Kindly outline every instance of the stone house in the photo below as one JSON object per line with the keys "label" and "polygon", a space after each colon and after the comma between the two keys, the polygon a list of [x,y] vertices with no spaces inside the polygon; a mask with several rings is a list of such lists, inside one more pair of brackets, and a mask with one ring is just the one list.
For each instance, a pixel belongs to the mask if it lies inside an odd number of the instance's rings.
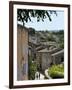
{"label": "stone house", "polygon": [[61,50],[55,53],[51,54],[52,59],[53,63],[54,64],[58,64],[64,62],[64,49]]}
{"label": "stone house", "polygon": [[28,78],[28,29],[27,28],[22,26],[18,24],[17,27],[17,80],[27,80]]}
{"label": "stone house", "polygon": [[39,66],[37,67],[40,67],[40,70],[43,71],[49,67],[51,62],[51,59],[50,54],[47,49],[46,47],[45,49],[38,51],[36,55],[38,56],[36,56],[37,58],[37,63]]}
{"label": "stone house", "polygon": [[47,48],[37,51],[36,55],[37,59],[35,60],[37,60],[37,64],[38,64],[41,70],[42,71],[43,71],[49,67],[53,64],[59,64],[64,61],[64,57],[63,59],[64,55],[64,50],[63,50],[59,48],[55,48],[51,50],[49,50]]}

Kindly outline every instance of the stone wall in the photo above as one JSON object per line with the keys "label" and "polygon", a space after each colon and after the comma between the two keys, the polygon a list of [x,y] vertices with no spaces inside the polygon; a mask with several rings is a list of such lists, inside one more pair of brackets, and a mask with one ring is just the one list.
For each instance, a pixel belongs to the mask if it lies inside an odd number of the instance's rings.
{"label": "stone wall", "polygon": [[45,71],[43,70],[48,69],[49,66],[50,68],[51,60],[51,55],[48,53],[42,53],[42,70]]}

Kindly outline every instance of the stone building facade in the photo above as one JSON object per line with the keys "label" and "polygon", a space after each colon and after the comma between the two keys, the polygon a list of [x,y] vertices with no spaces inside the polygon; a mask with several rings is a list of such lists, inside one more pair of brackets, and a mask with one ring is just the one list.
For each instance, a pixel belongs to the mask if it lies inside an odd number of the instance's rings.
{"label": "stone building facade", "polygon": [[51,54],[51,56],[53,64],[59,64],[64,62],[64,50],[65,49],[61,50],[55,53]]}
{"label": "stone building facade", "polygon": [[38,62],[40,66],[39,66],[41,69],[43,71],[49,67],[51,62],[51,59],[50,54],[47,49],[48,48],[41,50],[37,52],[37,62]]}
{"label": "stone building facade", "polygon": [[41,71],[46,71],[44,70],[49,68],[47,67],[49,67],[53,64],[59,64],[64,61],[64,50],[60,49],[61,48],[56,48],[52,50],[48,50],[46,47],[45,49],[39,50],[36,54],[37,60],[37,64],[38,62],[40,69],[41,67]]}
{"label": "stone building facade", "polygon": [[27,28],[22,26],[18,24],[17,27],[17,80],[27,80],[28,78],[28,29]]}

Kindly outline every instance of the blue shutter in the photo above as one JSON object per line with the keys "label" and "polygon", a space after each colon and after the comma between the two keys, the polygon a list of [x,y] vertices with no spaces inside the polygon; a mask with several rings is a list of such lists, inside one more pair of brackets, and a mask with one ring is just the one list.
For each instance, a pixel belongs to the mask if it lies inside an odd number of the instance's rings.
{"label": "blue shutter", "polygon": [[25,75],[28,68],[27,67],[27,63],[24,63],[22,68],[22,72],[24,76]]}

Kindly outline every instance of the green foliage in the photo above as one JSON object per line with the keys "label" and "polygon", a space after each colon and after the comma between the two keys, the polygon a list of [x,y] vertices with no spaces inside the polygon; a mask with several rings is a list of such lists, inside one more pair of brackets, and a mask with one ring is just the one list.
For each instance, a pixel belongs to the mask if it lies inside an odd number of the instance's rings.
{"label": "green foliage", "polygon": [[64,30],[58,30],[60,31],[52,32],[53,35],[55,35],[57,40],[56,41],[59,46],[59,48],[64,48]]}
{"label": "green foliage", "polygon": [[53,65],[53,66],[49,68],[48,74],[53,78],[63,78],[64,76],[64,67],[61,63],[61,65]]}
{"label": "green foliage", "polygon": [[61,34],[59,37],[59,41],[58,44],[59,42],[59,47],[62,48],[64,48],[64,34]]}
{"label": "green foliage", "polygon": [[55,35],[64,35],[64,30],[61,30],[57,31],[53,31],[51,32]]}
{"label": "green foliage", "polygon": [[51,33],[50,36],[47,37],[48,42],[49,41],[53,41],[54,43],[55,39]]}
{"label": "green foliage", "polygon": [[29,60],[29,78],[30,80],[34,80],[35,78],[35,74],[37,70],[37,66],[36,63],[32,62],[32,57],[30,55]]}
{"label": "green foliage", "polygon": [[64,42],[61,42],[59,45],[60,48],[64,48]]}
{"label": "green foliage", "polygon": [[17,9],[17,20],[23,23],[23,26],[25,22],[31,21],[31,17],[36,17],[37,18],[37,22],[41,21],[40,20],[44,21],[44,19],[48,17],[50,22],[51,20],[52,22],[51,16],[49,16],[53,13],[56,14],[57,17],[57,15],[56,11],[52,10],[40,10],[26,9]]}
{"label": "green foliage", "polygon": [[29,35],[30,35],[34,36],[35,34],[35,29],[33,28],[29,28]]}

